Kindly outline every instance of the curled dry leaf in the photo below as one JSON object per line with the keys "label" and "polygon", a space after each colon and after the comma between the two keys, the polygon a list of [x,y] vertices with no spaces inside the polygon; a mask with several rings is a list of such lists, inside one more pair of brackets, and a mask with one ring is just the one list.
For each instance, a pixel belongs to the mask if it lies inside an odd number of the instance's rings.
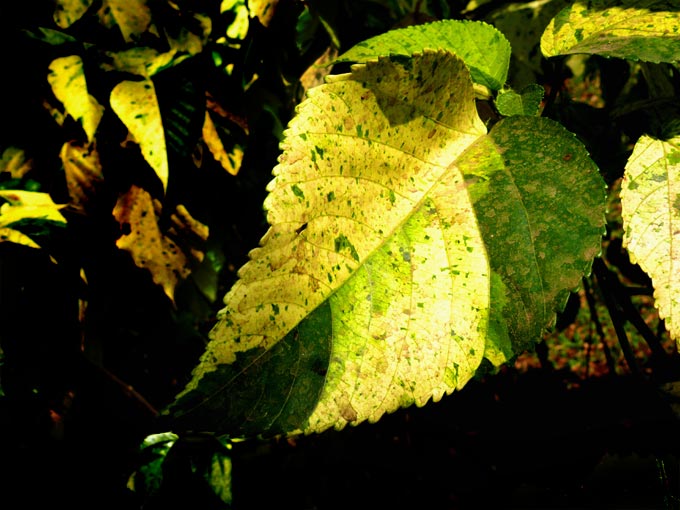
{"label": "curled dry leaf", "polygon": [[4,150],[0,159],[0,173],[4,172],[8,172],[13,179],[22,179],[32,168],[32,159],[26,159],[25,151],[16,147],[9,147]]}
{"label": "curled dry leaf", "polygon": [[304,72],[300,78],[300,82],[305,92],[306,91],[324,83],[326,75],[329,75],[332,69],[332,62],[338,57],[338,50],[332,46],[329,46],[321,56]]}
{"label": "curled dry leaf", "polygon": [[85,212],[90,201],[103,181],[103,174],[98,152],[93,143],[83,146],[74,141],[69,141],[63,145],[60,155],[66,178],[67,186],[70,198],[70,207],[76,211]]}
{"label": "curled dry leaf", "polygon": [[197,251],[202,258],[203,251],[195,245],[184,246],[189,232],[193,235],[192,240],[207,238],[207,227],[194,220],[184,208],[180,206],[172,221],[179,226],[174,228],[172,232],[177,242],[171,238],[171,233],[163,233],[158,224],[158,213],[151,195],[144,189],[133,186],[127,192],[119,197],[113,211],[113,215],[120,224],[123,235],[115,242],[119,248],[128,251],[136,265],[149,271],[154,282],[162,287],[167,296],[174,302],[174,292],[179,281],[185,279],[190,273],[193,260],[197,258]]}
{"label": "curled dry leaf", "polygon": [[202,133],[204,142],[217,162],[219,162],[226,171],[232,175],[237,175],[241,166],[244,154],[243,150],[239,146],[235,145],[231,151],[226,150],[215,126],[208,112],[206,111]]}
{"label": "curled dry leaf", "polygon": [[184,252],[190,254],[193,260],[198,263],[202,262],[205,254],[204,246],[209,234],[209,230],[207,226],[194,219],[183,205],[178,205],[175,211],[171,216],[172,227],[168,231],[168,235],[172,237],[176,242],[184,247]]}

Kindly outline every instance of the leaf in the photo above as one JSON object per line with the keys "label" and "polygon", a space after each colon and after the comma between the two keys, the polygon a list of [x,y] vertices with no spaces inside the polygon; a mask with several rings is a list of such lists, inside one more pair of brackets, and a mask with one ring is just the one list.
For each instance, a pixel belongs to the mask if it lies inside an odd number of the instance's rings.
{"label": "leaf", "polygon": [[192,499],[198,507],[223,508],[214,506],[216,500],[224,504],[224,508],[229,508],[232,502],[231,461],[231,442],[227,439],[220,439],[205,435],[197,435],[181,437],[171,433],[149,435],[140,448],[141,463],[128,480],[128,487],[144,500],[143,507],[158,507],[170,501],[176,502],[186,500],[186,494],[201,495]]}
{"label": "leaf", "polygon": [[250,17],[257,17],[263,26],[268,27],[275,13],[278,0],[248,0],[248,8],[250,13]]}
{"label": "leaf", "polygon": [[0,173],[6,172],[10,174],[11,178],[16,179],[22,179],[27,173],[31,171],[33,163],[31,159],[26,159],[25,151],[17,147],[10,146],[10,147],[5,148],[0,159]]}
{"label": "leaf", "polygon": [[168,432],[147,436],[140,447],[140,457],[144,458],[145,462],[131,475],[128,481],[128,488],[133,491],[147,498],[155,496],[159,493],[163,482],[163,473],[164,463],[170,450],[179,438],[176,434]]}
{"label": "leaf", "polygon": [[531,84],[526,87],[519,93],[512,90],[504,91],[500,92],[495,100],[495,104],[500,114],[504,116],[521,115],[534,116],[538,114],[545,92],[543,87],[537,84]]}
{"label": "leaf", "polygon": [[[28,220],[38,220],[42,222],[50,222],[65,226],[66,221],[60,211],[65,206],[55,204],[47,193],[18,190],[0,190],[0,199],[7,201],[0,206],[0,242],[10,242],[34,248],[42,248],[30,236],[18,230],[18,226]],[[50,257],[52,261],[56,263],[55,259]]]}
{"label": "leaf", "polygon": [[580,53],[597,54],[602,56],[659,63],[664,62],[672,63],[680,61],[680,14],[677,2],[669,0],[591,0],[587,2],[579,0],[559,13],[547,27],[541,39],[541,50],[545,56],[550,57],[559,55]]}
{"label": "leaf", "polygon": [[34,241],[28,236],[17,230],[10,228],[4,227],[0,227],[0,242],[10,242],[34,248],[40,249],[41,247]]}
{"label": "leaf", "polygon": [[64,144],[61,149],[60,156],[64,170],[70,201],[69,205],[72,209],[84,212],[88,211],[90,201],[96,193],[98,188],[103,182],[103,173],[99,155],[94,145],[82,146],[72,141]]}
{"label": "leaf", "polygon": [[53,16],[54,21],[60,28],[64,29],[68,28],[85,14],[92,4],[93,0],[55,0],[55,10]]}
{"label": "leaf", "polygon": [[637,263],[653,280],[655,304],[672,338],[680,343],[680,136],[664,142],[643,135],[636,144],[627,164],[622,185],[621,198],[622,216],[624,223],[624,235],[623,242],[633,263]]}
{"label": "leaf", "polygon": [[[163,288],[166,295],[173,301],[175,288],[179,281],[185,279],[191,272],[192,257],[200,261],[203,253],[199,250],[192,250],[191,243],[184,243],[184,251],[179,247],[177,242],[169,236],[174,233],[178,237],[177,230],[163,234],[158,224],[156,209],[150,194],[142,188],[132,186],[129,191],[119,197],[113,211],[113,216],[119,223],[124,234],[115,242],[118,247],[129,252],[136,266],[149,271],[154,282]],[[203,240],[207,237],[207,228],[189,216],[185,208],[179,207],[173,219],[179,228],[184,230],[179,237],[185,240],[188,232]]]}
{"label": "leaf", "polygon": [[110,70],[114,69],[118,71],[131,73],[143,77],[150,77],[166,69],[175,65],[181,61],[183,56],[185,59],[188,55],[177,55],[177,51],[173,50],[166,52],[160,52],[155,49],[146,47],[135,47],[119,52],[107,52],[108,61],[102,62],[102,67],[106,70]]}
{"label": "leaf", "polygon": [[167,189],[168,173],[169,173],[164,131],[159,107],[154,86],[150,79],[139,81],[124,81],[116,85],[112,90],[110,100],[112,109],[125,125],[138,144],[145,159],[155,172],[161,181],[164,190]]}
{"label": "leaf", "polygon": [[499,90],[504,84],[507,78],[508,65],[511,51],[509,43],[502,33],[490,25],[480,22],[447,20],[393,30],[359,43],[338,58],[336,62],[353,62],[364,63],[382,56],[395,55],[410,56],[425,49],[439,49],[446,50],[458,55],[469,68],[473,81],[494,90]]}
{"label": "leaf", "polygon": [[76,55],[54,59],[49,66],[48,81],[56,98],[63,104],[67,113],[82,125],[89,141],[93,140],[95,132],[103,114],[104,109],[93,96],[89,94],[83,68],[82,59]]}
{"label": "leaf", "polygon": [[205,116],[205,122],[203,128],[203,139],[216,161],[218,161],[227,172],[232,175],[237,175],[242,163],[244,153],[242,149],[235,145],[230,152],[226,151],[215,126],[207,110]]}
{"label": "leaf", "polygon": [[337,56],[337,51],[334,46],[329,46],[320,57],[317,58],[313,64],[302,73],[299,80],[303,90],[306,91],[309,89],[322,84],[325,82],[325,78],[331,71],[331,65]]}
{"label": "leaf", "polygon": [[509,41],[512,52],[510,63],[509,78],[512,82],[513,87],[520,88],[537,81],[543,74],[543,57],[540,50],[540,44],[541,36],[552,19],[558,12],[571,3],[571,0],[536,0],[528,2],[505,2],[483,19],[502,32]]}
{"label": "leaf", "polygon": [[226,34],[228,38],[242,40],[247,36],[249,26],[249,12],[245,0],[222,0],[220,7],[220,13],[232,12],[235,17],[227,29]]}
{"label": "leaf", "polygon": [[99,62],[100,67],[106,71],[115,70],[134,74],[141,77],[149,78],[169,68],[176,66],[189,58],[202,52],[211,32],[211,23],[210,18],[194,13],[192,23],[186,23],[195,30],[183,26],[173,32],[173,37],[167,36],[167,51],[160,51],[154,48],[143,46],[136,46],[120,51],[105,51],[106,58]]}
{"label": "leaf", "polygon": [[141,35],[145,33],[151,24],[151,13],[146,0],[104,0],[100,14],[105,17],[110,17],[118,27],[122,35],[125,42],[132,42],[139,39]]}
{"label": "leaf", "polygon": [[227,296],[207,349],[186,388],[168,411],[179,428],[223,431],[238,435],[314,432],[377,419],[399,407],[436,400],[465,384],[475,373],[483,358],[499,364],[538,339],[589,267],[600,246],[604,223],[604,184],[582,145],[553,120],[517,116],[497,123],[488,135],[476,112],[472,80],[462,60],[446,51],[427,51],[410,59],[391,57],[354,66],[351,74],[329,77],[327,84],[311,89],[288,130],[265,204],[270,228]]}
{"label": "leaf", "polygon": [[60,211],[64,206],[55,204],[48,193],[17,190],[0,190],[0,198],[8,201],[0,206],[0,227],[10,226],[15,223],[28,219],[36,219],[50,221],[63,224],[67,223]]}

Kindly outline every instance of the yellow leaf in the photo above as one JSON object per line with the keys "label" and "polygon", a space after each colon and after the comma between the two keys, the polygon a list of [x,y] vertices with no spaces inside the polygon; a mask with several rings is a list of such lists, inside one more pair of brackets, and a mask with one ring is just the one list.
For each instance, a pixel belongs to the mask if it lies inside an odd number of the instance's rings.
{"label": "yellow leaf", "polygon": [[71,200],[70,204],[71,208],[84,212],[87,208],[88,203],[96,191],[97,186],[103,182],[103,176],[101,164],[98,153],[93,145],[81,146],[71,140],[63,145],[60,155],[66,178],[66,182]]}
{"label": "yellow leaf", "polygon": [[278,0],[248,0],[248,8],[250,12],[250,18],[257,17],[263,26],[268,27],[274,14]]}
{"label": "yellow leaf", "polygon": [[203,128],[203,138],[206,144],[216,161],[218,161],[226,171],[232,175],[237,175],[241,165],[244,153],[241,148],[236,145],[230,154],[226,151],[213,122],[208,112],[205,113],[205,122]]}
{"label": "yellow leaf", "polygon": [[0,159],[0,172],[6,172],[10,173],[11,177],[19,179],[25,176],[32,168],[32,160],[26,160],[25,152],[23,150],[16,147],[9,147],[4,150]]}
{"label": "yellow leaf", "polygon": [[10,242],[34,248],[40,249],[40,246],[36,243],[29,237],[21,232],[17,230],[9,228],[0,228],[0,242]]}
{"label": "yellow leaf", "polygon": [[60,28],[65,29],[69,27],[83,16],[94,2],[91,0],[55,0],[55,10],[53,16],[54,21]]}
{"label": "yellow leaf", "polygon": [[128,129],[132,136],[139,145],[144,158],[153,169],[161,181],[164,189],[167,189],[168,173],[168,164],[165,139],[161,115],[153,83],[150,79],[139,81],[124,81],[116,85],[111,93],[111,107]]}
{"label": "yellow leaf", "polygon": [[101,63],[104,70],[116,70],[133,74],[147,78],[166,68],[170,67],[173,63],[179,63],[182,59],[175,60],[177,51],[173,50],[161,53],[152,48],[144,47],[135,47],[130,49],[118,52],[106,52],[108,60]]}
{"label": "yellow leaf", "polygon": [[654,288],[655,303],[670,335],[680,344],[680,136],[665,142],[642,135],[636,144],[627,164],[622,185],[621,198],[622,216],[625,228],[623,242],[628,251],[631,261],[638,264],[651,277]]}
{"label": "yellow leaf", "polygon": [[[149,271],[154,282],[162,287],[166,295],[174,302],[174,291],[179,281],[184,279],[190,274],[192,261],[172,239],[161,231],[157,219],[157,213],[151,195],[142,188],[132,186],[128,192],[120,196],[114,208],[113,215],[120,224],[122,232],[127,232],[116,241],[118,247],[129,252],[136,266]],[[174,223],[182,226],[191,231],[198,228],[184,208],[179,215],[173,218]],[[197,222],[201,227],[208,229]]]}
{"label": "yellow leaf", "polygon": [[81,124],[87,136],[88,140],[92,140],[103,113],[104,109],[93,96],[89,95],[83,68],[83,63],[79,55],[58,58],[51,62],[49,69],[48,81],[55,96],[64,106],[67,113]]}
{"label": "yellow leaf", "polygon": [[66,223],[65,219],[59,211],[65,205],[58,205],[53,202],[49,194],[40,192],[35,192],[19,190],[0,190],[0,198],[4,199],[8,201],[0,206],[0,227],[4,227],[25,219],[42,219],[62,223]]}
{"label": "yellow leaf", "polygon": [[232,11],[235,17],[231,24],[227,29],[226,34],[229,38],[243,40],[247,35],[249,27],[249,14],[245,0],[223,0],[220,7],[220,12],[224,13],[228,11]]}
{"label": "yellow leaf", "polygon": [[183,205],[178,205],[175,211],[170,217],[172,225],[168,230],[168,235],[174,239],[182,248],[184,252],[190,254],[193,261],[202,262],[204,257],[205,243],[208,240],[209,230],[207,226],[194,219]]}
{"label": "yellow leaf", "polygon": [[102,8],[99,15],[112,18],[115,23],[119,28],[123,37],[126,42],[131,42],[139,38],[149,27],[151,23],[151,12],[146,4],[146,0],[104,0]]}

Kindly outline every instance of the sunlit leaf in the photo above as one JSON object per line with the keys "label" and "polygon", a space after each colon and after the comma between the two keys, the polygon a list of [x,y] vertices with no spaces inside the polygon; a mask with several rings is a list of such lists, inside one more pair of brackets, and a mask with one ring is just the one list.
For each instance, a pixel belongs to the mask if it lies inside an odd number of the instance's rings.
{"label": "sunlit leaf", "polygon": [[32,219],[46,220],[64,224],[67,222],[59,210],[65,206],[55,204],[48,193],[17,190],[0,190],[0,199],[4,199],[7,202],[0,205],[0,226],[9,226],[22,220]]}
{"label": "sunlit leaf", "polygon": [[115,70],[134,74],[138,76],[147,78],[183,62],[187,59],[200,53],[203,49],[211,30],[211,22],[209,18],[196,14],[192,26],[199,27],[195,32],[183,27],[167,39],[169,50],[161,51],[155,48],[140,46],[136,46],[120,51],[106,51],[107,59],[101,61],[99,66],[106,70]]}
{"label": "sunlit leaf", "polygon": [[126,72],[143,77],[150,77],[159,72],[173,65],[175,61],[176,52],[160,52],[155,49],[146,47],[136,47],[119,52],[107,52],[109,60],[102,63],[105,70],[109,70],[114,69],[118,71]]}
{"label": "sunlit leaf", "polygon": [[55,0],[55,9],[53,17],[55,22],[60,28],[65,29],[69,27],[78,20],[85,14],[92,4],[94,0]]}
{"label": "sunlit leaf", "polygon": [[73,141],[64,144],[60,153],[70,199],[70,207],[75,210],[86,211],[92,198],[96,193],[98,187],[103,181],[103,172],[98,152],[93,145],[82,146]]}
{"label": "sunlit leaf", "polygon": [[267,27],[271,21],[275,12],[278,0],[248,0],[248,7],[251,17],[257,17],[263,26]]}
{"label": "sunlit leaf", "polygon": [[[154,282],[161,287],[169,298],[174,301],[175,286],[190,274],[192,265],[197,255],[190,245],[183,246],[184,250],[170,236],[171,232],[163,233],[158,224],[158,212],[149,193],[140,187],[132,186],[129,191],[119,197],[112,213],[119,223],[123,235],[115,242],[118,247],[129,252],[137,266],[149,271]],[[207,237],[207,228],[189,216],[183,208],[172,218],[180,230],[185,228],[185,232],[181,232],[186,240],[187,232],[191,232],[198,239]]]}
{"label": "sunlit leaf", "polygon": [[637,142],[626,166],[621,194],[622,215],[624,223],[624,244],[627,248],[632,262],[636,262],[651,277],[654,288],[655,303],[671,337],[680,343],[680,136],[664,142],[643,135]]}
{"label": "sunlit leaf", "polygon": [[124,81],[116,85],[112,90],[110,100],[112,109],[125,125],[139,146],[146,161],[151,166],[162,183],[164,189],[167,189],[168,173],[168,163],[164,131],[159,107],[153,82],[149,79],[140,81]]}
{"label": "sunlit leaf", "polygon": [[363,63],[385,55],[398,55],[409,56],[424,49],[441,49],[449,51],[461,57],[469,68],[473,81],[494,90],[498,90],[505,84],[511,50],[507,39],[494,27],[485,23],[453,20],[448,20],[421,25],[411,26],[402,29],[394,30],[359,43],[338,58],[337,62],[356,62]]}
{"label": "sunlit leaf", "polygon": [[89,94],[81,57],[76,55],[56,59],[50,63],[49,68],[48,81],[56,98],[63,104],[67,114],[68,114],[81,124],[89,141],[93,140],[94,135],[103,114],[104,109],[93,96]]}
{"label": "sunlit leaf", "polygon": [[327,84],[311,89],[288,130],[265,204],[270,228],[227,296],[211,341],[191,381],[170,410],[177,426],[240,434],[314,432],[377,419],[399,407],[436,400],[462,386],[473,376],[484,358],[498,365],[539,339],[598,254],[604,225],[604,185],[596,168],[574,136],[549,119],[517,116],[498,122],[488,134],[477,115],[470,73],[462,60],[446,51],[428,51],[408,59],[398,56],[354,66],[351,74],[329,77]]}
{"label": "sunlit leaf", "polygon": [[147,31],[151,23],[151,12],[147,4],[147,0],[103,0],[103,3],[100,15],[111,18],[119,29],[123,37],[126,42],[132,42],[139,39],[140,36]]}
{"label": "sunlit leaf", "polygon": [[240,147],[234,146],[232,150],[228,152],[225,148],[214,124],[208,112],[205,113],[205,122],[203,128],[203,139],[214,158],[218,161],[225,170],[232,175],[237,175],[242,163],[244,152]]}
{"label": "sunlit leaf", "polygon": [[[37,243],[28,236],[17,230],[10,228],[4,227],[0,227],[0,242],[9,242],[26,246],[39,249],[40,247]],[[2,218],[0,215],[0,221]]]}
{"label": "sunlit leaf", "polygon": [[579,0],[572,5],[564,9],[554,18],[546,29],[541,40],[541,47],[543,54],[549,57],[559,55],[579,53],[586,53],[619,58],[652,62],[680,62],[680,10],[676,1],[669,0]]}
{"label": "sunlit leaf", "polygon": [[245,39],[249,28],[249,12],[245,0],[222,0],[220,8],[220,13],[230,12],[235,17],[227,29],[226,34],[229,38],[241,40]]}

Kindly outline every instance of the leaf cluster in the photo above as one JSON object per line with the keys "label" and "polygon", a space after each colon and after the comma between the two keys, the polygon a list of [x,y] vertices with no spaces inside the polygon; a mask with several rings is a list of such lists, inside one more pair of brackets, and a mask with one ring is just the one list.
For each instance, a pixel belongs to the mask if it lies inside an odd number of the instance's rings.
{"label": "leaf cluster", "polygon": [[[22,454],[45,444],[62,461],[69,446],[78,452],[51,487],[61,488],[73,473],[118,450],[116,460],[101,472],[86,473],[84,499],[111,490],[110,479],[130,478],[113,489],[112,505],[157,508],[180,500],[217,508],[232,504],[232,452],[261,438],[298,436],[380,419],[402,407],[420,406],[513,366],[519,369],[536,356],[543,370],[566,365],[587,380],[596,373],[629,373],[654,386],[677,379],[680,296],[677,272],[680,93],[678,7],[661,0],[511,2],[422,0],[321,1],[231,0],[211,2],[60,0],[40,7],[2,6],[2,44],[7,73],[1,97],[6,128],[0,143],[0,411],[3,436],[15,442],[6,461],[23,467]],[[110,447],[90,452],[86,446],[107,437]]]}

